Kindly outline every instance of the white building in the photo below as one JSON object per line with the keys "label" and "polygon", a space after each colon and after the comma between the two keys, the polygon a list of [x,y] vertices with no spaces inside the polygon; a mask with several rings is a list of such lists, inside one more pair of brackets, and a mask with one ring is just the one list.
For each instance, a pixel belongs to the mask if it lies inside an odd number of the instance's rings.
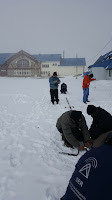
{"label": "white building", "polygon": [[0,53],[0,74],[1,76],[22,77],[30,77],[34,76],[41,77],[48,77],[52,75],[55,70],[59,76],[67,76],[71,75],[76,76],[80,74],[83,74],[85,66],[86,65],[85,58],[63,58],[62,59],[61,54],[45,54],[31,55],[26,52],[22,50],[17,53]]}
{"label": "white building", "polygon": [[112,80],[112,51],[110,51],[110,52],[104,55],[105,56],[100,56],[98,60],[92,65],[88,67],[94,75],[94,76],[96,79],[97,80]]}

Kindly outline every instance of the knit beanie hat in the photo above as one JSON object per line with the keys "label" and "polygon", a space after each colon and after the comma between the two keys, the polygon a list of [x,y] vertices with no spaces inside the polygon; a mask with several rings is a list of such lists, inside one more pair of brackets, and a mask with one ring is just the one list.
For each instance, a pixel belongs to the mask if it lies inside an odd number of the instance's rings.
{"label": "knit beanie hat", "polygon": [[93,76],[93,74],[89,74],[89,77],[92,78]]}
{"label": "knit beanie hat", "polygon": [[77,122],[80,121],[82,113],[81,111],[72,111],[71,114],[70,118]]}
{"label": "knit beanie hat", "polygon": [[96,108],[94,105],[88,105],[87,110],[87,114],[90,115],[91,115],[95,112]]}
{"label": "knit beanie hat", "polygon": [[57,76],[57,72],[55,72],[54,71],[53,76]]}

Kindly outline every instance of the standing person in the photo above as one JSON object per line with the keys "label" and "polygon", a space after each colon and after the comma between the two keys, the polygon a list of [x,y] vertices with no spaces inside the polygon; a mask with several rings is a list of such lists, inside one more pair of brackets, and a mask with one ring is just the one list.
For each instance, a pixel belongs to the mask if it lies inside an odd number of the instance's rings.
{"label": "standing person", "polygon": [[59,100],[58,95],[58,84],[60,84],[60,80],[57,76],[57,72],[52,73],[54,74],[49,78],[50,88],[51,101],[53,105],[54,104],[55,99],[58,105]]}
{"label": "standing person", "polygon": [[93,105],[88,105],[87,110],[87,114],[90,115],[93,119],[93,121],[89,130],[90,135],[93,141],[93,147],[96,147],[100,145],[98,144],[102,144],[103,140],[107,137],[108,133],[108,132],[112,130],[112,117],[110,113],[109,113],[105,110],[100,107],[97,107]]}
{"label": "standing person", "polygon": [[93,74],[88,74],[90,75],[85,75],[83,81],[82,88],[83,86],[83,101],[85,104],[90,101],[88,99],[89,94],[89,90],[90,82],[96,80],[96,79],[91,77],[93,77]]}
{"label": "standing person", "polygon": [[[85,150],[84,147],[84,145],[89,148],[91,147],[90,143],[90,137],[87,125],[86,126],[86,121],[81,111],[71,110],[64,113],[59,117],[57,121],[56,126],[58,130],[61,134],[62,136],[62,140],[64,140],[64,145],[71,148],[76,147],[80,150]],[[81,146],[80,141],[83,141],[84,144],[82,145]]]}
{"label": "standing person", "polygon": [[112,198],[112,130],[111,132],[106,139],[103,145],[97,148],[93,148],[82,156],[79,160],[75,167],[75,169],[70,180],[65,195],[59,200],[111,200]]}

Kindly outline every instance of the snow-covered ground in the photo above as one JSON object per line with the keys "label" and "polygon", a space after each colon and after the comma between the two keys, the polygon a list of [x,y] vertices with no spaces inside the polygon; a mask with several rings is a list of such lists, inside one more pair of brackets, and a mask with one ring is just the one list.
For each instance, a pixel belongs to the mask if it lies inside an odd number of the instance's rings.
{"label": "snow-covered ground", "polygon": [[[26,78],[16,78],[0,77],[0,200],[59,200],[62,195],[64,194],[70,178],[74,170],[76,162],[86,152],[80,152],[77,157],[68,156],[59,154],[60,151],[77,153],[77,149],[72,150],[64,146],[59,133],[56,128],[56,123],[57,119],[61,114],[69,109],[66,99],[66,96],[74,110],[81,110],[86,119],[88,127],[91,125],[92,119],[86,112],[87,105],[82,102],[82,98],[83,94],[82,89],[82,83],[83,77],[76,78],[71,76],[70,77],[60,78],[62,84],[64,81],[68,87],[68,94],[61,94],[59,85],[59,97],[60,101],[59,104],[52,105],[50,101],[49,87],[49,83],[48,79]],[[90,94],[89,99],[91,102],[87,104],[93,104],[97,106],[100,106],[112,114],[112,81],[92,81],[90,87]]]}

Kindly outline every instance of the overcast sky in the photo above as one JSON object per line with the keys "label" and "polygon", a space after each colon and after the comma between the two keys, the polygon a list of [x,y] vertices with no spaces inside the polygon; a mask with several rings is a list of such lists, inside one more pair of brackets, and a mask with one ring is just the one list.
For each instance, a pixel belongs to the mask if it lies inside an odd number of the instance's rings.
{"label": "overcast sky", "polygon": [[64,50],[64,57],[76,57],[76,55],[79,57],[86,57],[87,66],[94,63],[99,56],[104,54],[112,50],[112,22],[111,24],[112,16],[112,0],[0,0],[0,53],[15,53],[21,50],[23,50],[31,54],[61,53],[63,55]]}

